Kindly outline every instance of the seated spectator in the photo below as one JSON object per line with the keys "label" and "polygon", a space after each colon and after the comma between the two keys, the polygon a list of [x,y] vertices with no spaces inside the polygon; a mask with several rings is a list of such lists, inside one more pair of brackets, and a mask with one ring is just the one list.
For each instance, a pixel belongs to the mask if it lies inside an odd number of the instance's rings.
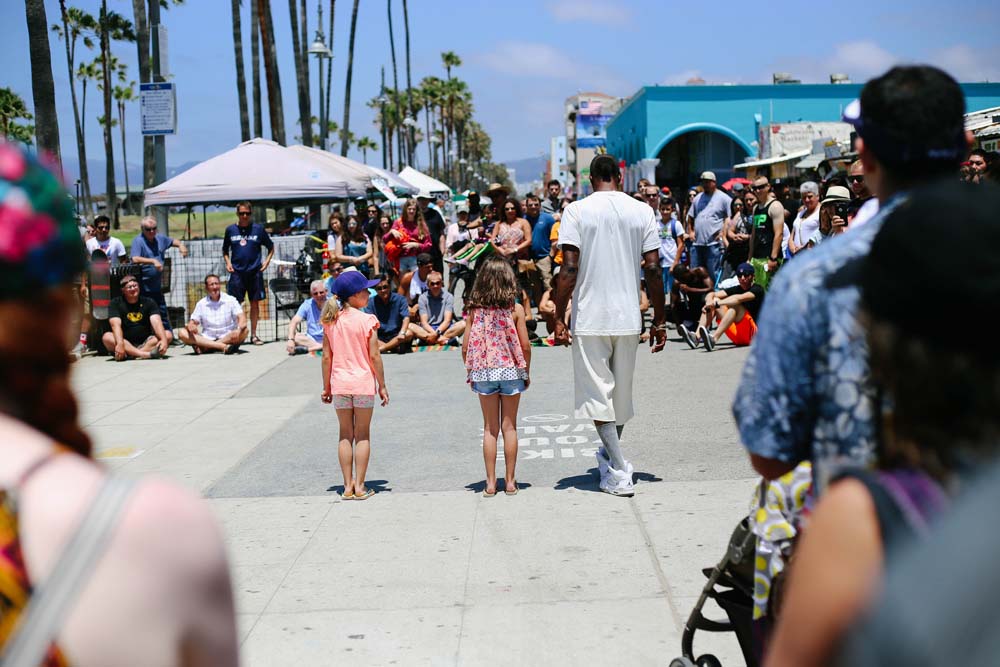
{"label": "seated spectator", "polygon": [[[796,547],[778,623],[765,663],[768,667],[829,664],[847,629],[873,598],[885,570],[909,543],[922,538],[949,505],[950,495],[966,486],[1000,450],[1000,357],[990,336],[954,336],[948,328],[923,326],[922,316],[931,302],[942,321],[958,321],[1000,298],[1000,229],[994,216],[1000,205],[1000,192],[983,192],[971,184],[948,182],[915,192],[887,216],[866,257],[842,269],[833,279],[860,285],[864,327],[872,375],[887,399],[875,470],[841,468],[818,503]],[[942,254],[938,244],[922,242],[940,235],[941,220],[948,220],[949,242],[964,249],[960,257]],[[920,276],[922,289],[916,290],[900,276]],[[948,564],[938,563],[940,570],[928,576],[945,574]]]}
{"label": "seated spectator", "polygon": [[407,272],[400,280],[399,293],[406,296],[411,320],[416,320],[418,316],[417,307],[417,302],[420,295],[428,290],[426,279],[433,270],[433,259],[429,253],[420,253],[416,258],[417,267],[415,271]]}
{"label": "seated spectator", "polygon": [[380,352],[384,353],[396,350],[400,352],[408,352],[413,335],[409,328],[410,322],[409,310],[406,299],[402,294],[392,291],[390,285],[388,277],[383,274],[376,288],[377,296],[370,300],[365,312],[376,315],[380,324],[377,334],[379,339]]}
{"label": "seated spectator", "polygon": [[241,304],[231,295],[222,293],[220,277],[214,274],[208,274],[204,282],[207,295],[198,302],[186,327],[178,329],[178,339],[192,347],[196,355],[205,352],[220,351],[226,354],[234,354],[248,335],[247,320]]}
{"label": "seated spectator", "polygon": [[[736,273],[738,285],[708,293],[699,322],[697,341],[682,324],[680,331],[691,348],[696,348],[699,342],[704,345],[706,351],[713,351],[723,332],[735,346],[748,346],[757,332],[757,319],[764,299],[765,291],[758,285],[754,284],[754,267],[745,261],[737,267]],[[713,320],[719,324],[713,334],[709,332],[709,326]]]}
{"label": "seated spectator", "polygon": [[[323,280],[315,280],[310,283],[310,298],[303,302],[289,324],[289,336],[286,344],[286,348],[289,355],[312,353],[322,350],[323,342],[323,328],[320,318],[323,307],[327,300],[327,287]],[[302,321],[306,322],[306,332],[298,332],[298,326]]]}
{"label": "seated spectator", "polygon": [[820,204],[819,225],[815,232],[807,239],[806,247],[812,248],[822,243],[835,235],[844,232],[847,227],[847,209],[850,203],[850,194],[846,187],[838,186],[833,186],[828,189],[827,195]]}
{"label": "seated spectator", "polygon": [[673,271],[674,279],[674,288],[670,296],[671,307],[670,311],[674,322],[682,336],[685,341],[682,326],[690,329],[695,327],[700,318],[706,295],[713,290],[713,279],[704,267],[691,268],[687,265],[678,264]]}
{"label": "seated spectator", "polygon": [[128,358],[159,359],[165,355],[173,337],[170,331],[165,329],[156,303],[152,298],[140,296],[140,286],[137,278],[131,275],[127,275],[121,279],[122,295],[112,300],[109,306],[109,324],[112,330],[105,333],[102,340],[106,349],[120,362]]}
{"label": "seated spectator", "polygon": [[418,297],[418,311],[419,323],[411,322],[408,328],[412,335],[423,342],[431,345],[441,343],[452,345],[460,345],[458,338],[465,330],[465,322],[461,320],[455,321],[454,304],[454,296],[444,289],[443,277],[441,273],[434,271],[427,276],[428,291]]}

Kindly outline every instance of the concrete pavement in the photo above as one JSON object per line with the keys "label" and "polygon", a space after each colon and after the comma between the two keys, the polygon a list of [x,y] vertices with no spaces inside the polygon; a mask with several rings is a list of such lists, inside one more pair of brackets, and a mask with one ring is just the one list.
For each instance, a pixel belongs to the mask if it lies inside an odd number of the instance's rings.
{"label": "concrete pavement", "polygon": [[[282,344],[248,347],[242,355],[196,357],[180,347],[165,361],[115,363],[104,358],[86,358],[76,365],[73,376],[86,426],[103,461],[127,474],[155,473],[171,477],[208,497],[228,536],[245,665],[324,665],[356,660],[376,664],[479,665],[511,658],[518,663],[565,664],[589,659],[664,665],[679,654],[681,628],[704,583],[700,570],[720,559],[733,526],[748,510],[754,481],[729,416],[729,403],[746,352],[722,346],[709,355],[672,340],[663,354],[640,353],[635,387],[637,413],[622,442],[639,475],[634,499],[614,498],[598,492],[592,426],[573,417],[569,350],[535,348],[532,381],[520,408],[518,478],[524,489],[515,497],[482,498],[481,416],[476,398],[465,386],[458,350],[384,357],[391,399],[388,409],[376,409],[369,481],[378,494],[365,502],[340,500],[342,481],[335,454],[336,419],[332,409],[321,404],[319,359],[286,356]],[[733,635],[698,635],[696,650],[714,652],[727,666],[744,664]]]}

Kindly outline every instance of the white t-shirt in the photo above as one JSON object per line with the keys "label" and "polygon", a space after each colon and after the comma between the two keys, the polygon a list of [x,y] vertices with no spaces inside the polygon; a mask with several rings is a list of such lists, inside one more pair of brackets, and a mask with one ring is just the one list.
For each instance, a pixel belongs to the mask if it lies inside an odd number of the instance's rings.
{"label": "white t-shirt", "polygon": [[806,214],[806,210],[804,209],[798,213],[793,225],[792,237],[797,247],[803,247],[819,227],[819,214],[820,206],[817,206],[811,214]]}
{"label": "white t-shirt", "polygon": [[660,266],[663,268],[670,268],[675,260],[678,248],[676,238],[684,234],[684,230],[679,220],[675,217],[671,217],[665,224],[662,220],[658,221],[659,233],[661,242],[659,254],[660,254]]}
{"label": "white t-shirt", "polygon": [[659,232],[652,208],[624,193],[615,191],[599,191],[570,204],[562,214],[558,243],[561,247],[574,246],[580,250],[578,277],[573,295],[572,322],[574,335],[633,335],[642,331],[639,308],[640,264],[643,253],[658,250],[660,246]]}
{"label": "white t-shirt", "polygon": [[88,257],[96,250],[100,249],[107,255],[112,266],[117,266],[123,262],[122,257],[126,256],[126,250],[122,242],[117,238],[109,236],[108,240],[102,243],[95,236],[86,242],[86,246]]}
{"label": "white t-shirt", "polygon": [[236,329],[238,325],[239,315],[243,312],[242,307],[236,299],[228,294],[222,292],[218,301],[214,301],[208,296],[203,297],[197,304],[190,318],[202,326],[203,335],[209,338],[217,339]]}
{"label": "white t-shirt", "polygon": [[419,269],[413,271],[409,289],[409,298],[413,300],[417,299],[422,294],[428,290],[428,286],[424,280],[420,278]]}

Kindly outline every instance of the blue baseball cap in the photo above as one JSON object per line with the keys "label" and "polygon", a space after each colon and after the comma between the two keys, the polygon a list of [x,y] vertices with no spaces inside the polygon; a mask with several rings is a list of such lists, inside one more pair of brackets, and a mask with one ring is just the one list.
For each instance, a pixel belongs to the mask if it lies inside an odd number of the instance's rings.
{"label": "blue baseball cap", "polygon": [[380,279],[369,280],[359,271],[349,271],[343,273],[337,277],[332,286],[334,292],[340,299],[345,300],[357,293],[364,291],[379,284]]}
{"label": "blue baseball cap", "polygon": [[744,262],[738,265],[735,272],[737,276],[754,275],[755,273],[754,268],[749,262]]}

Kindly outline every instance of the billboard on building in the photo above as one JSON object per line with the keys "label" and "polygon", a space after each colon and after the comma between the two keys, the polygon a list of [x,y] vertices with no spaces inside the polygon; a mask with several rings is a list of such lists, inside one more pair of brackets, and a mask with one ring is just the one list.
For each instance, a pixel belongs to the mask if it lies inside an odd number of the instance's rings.
{"label": "billboard on building", "polygon": [[577,147],[598,148],[606,145],[606,128],[613,115],[603,113],[603,105],[601,101],[592,101],[582,100],[579,104],[579,108],[576,121],[576,139]]}

